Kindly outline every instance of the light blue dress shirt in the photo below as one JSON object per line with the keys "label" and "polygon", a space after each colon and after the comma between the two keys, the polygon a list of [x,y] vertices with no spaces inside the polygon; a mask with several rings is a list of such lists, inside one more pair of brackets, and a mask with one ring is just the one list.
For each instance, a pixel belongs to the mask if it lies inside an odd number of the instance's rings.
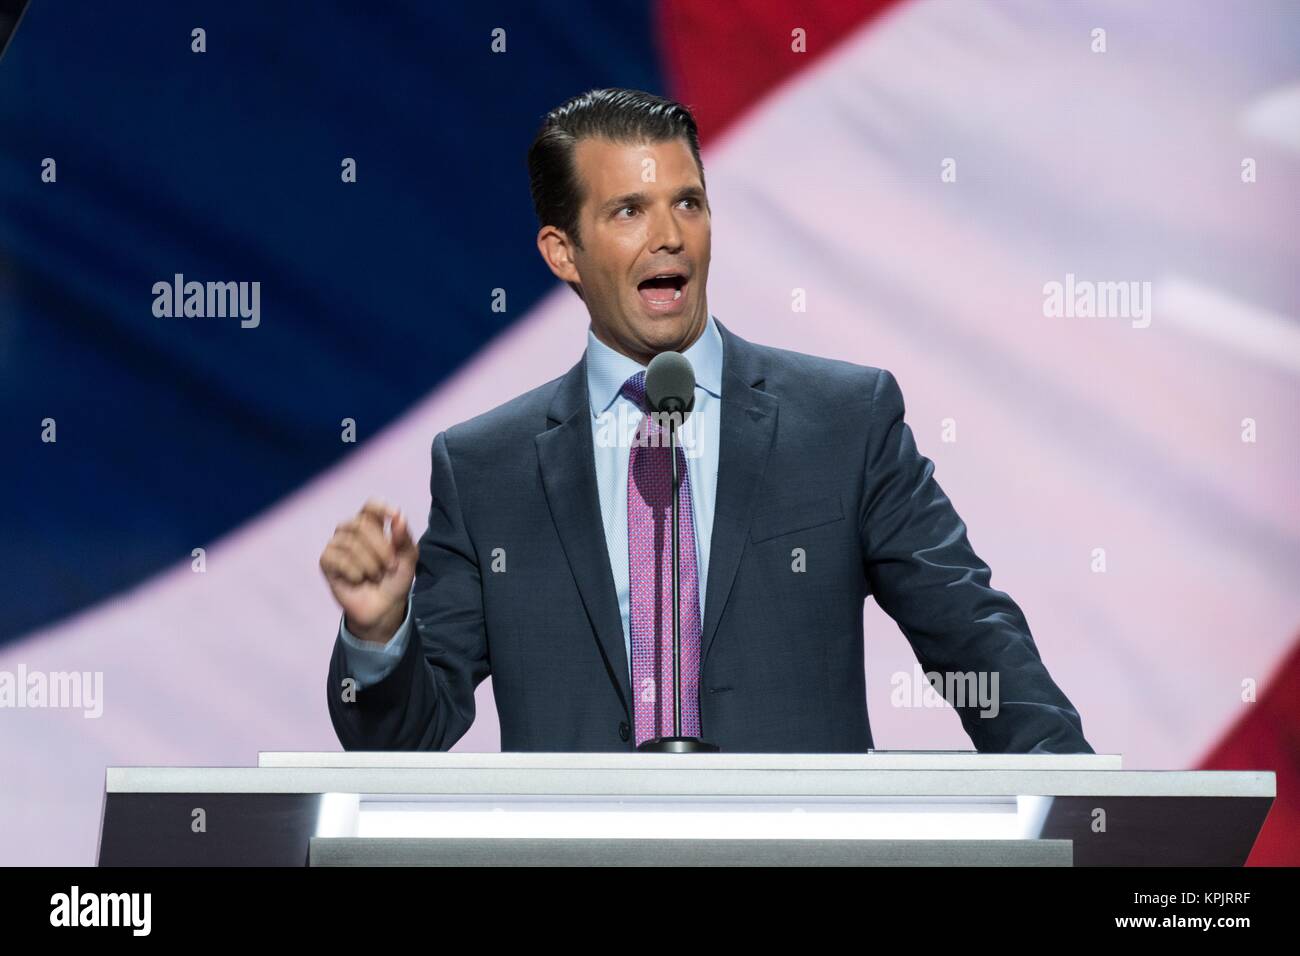
{"label": "light blue dress shirt", "polygon": [[[645,367],[600,342],[589,329],[586,353],[586,365],[595,468],[602,522],[621,616],[627,657],[630,663],[630,594],[627,525],[627,485],[630,448],[644,413],[620,391],[625,381]],[[697,559],[700,615],[703,619],[718,470],[723,341],[711,315],[703,335],[684,352],[696,374],[695,405],[679,431],[679,440],[686,460],[692,499]],[[395,634],[384,646],[358,640],[340,621],[339,637],[344,645],[348,667],[359,688],[378,683],[394,669],[403,654],[412,629],[410,598],[405,619]]]}

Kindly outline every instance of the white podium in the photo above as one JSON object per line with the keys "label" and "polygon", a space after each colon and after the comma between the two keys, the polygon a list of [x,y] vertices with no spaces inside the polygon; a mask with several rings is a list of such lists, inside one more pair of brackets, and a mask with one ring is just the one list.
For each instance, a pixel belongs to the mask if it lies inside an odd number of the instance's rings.
{"label": "white podium", "polygon": [[1000,755],[969,752],[877,752],[861,754],[414,753],[262,753],[256,768],[108,768],[98,861],[103,865],[1014,865],[1028,866],[1169,865],[1238,866],[1245,861],[1276,793],[1272,772],[1125,771],[1114,755]]}

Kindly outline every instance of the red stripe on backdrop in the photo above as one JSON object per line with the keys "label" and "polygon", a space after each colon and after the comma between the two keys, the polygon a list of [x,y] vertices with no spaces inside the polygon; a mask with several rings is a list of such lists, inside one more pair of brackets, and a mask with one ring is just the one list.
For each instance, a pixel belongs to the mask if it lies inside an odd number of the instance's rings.
{"label": "red stripe on backdrop", "polygon": [[[689,106],[696,118],[703,144],[710,141],[778,84],[813,62],[882,11],[897,4],[898,0],[815,0],[795,3],[791,0],[744,0],[724,4],[706,3],[699,0],[661,0],[656,11],[660,47],[670,95]],[[792,51],[794,29],[803,29],[807,52]]]}
{"label": "red stripe on backdrop", "polygon": [[1273,677],[1266,682],[1256,702],[1243,704],[1245,714],[1201,763],[1202,770],[1249,770],[1272,769],[1276,774],[1277,796],[1246,865],[1273,866],[1300,866],[1300,643],[1298,639]]}

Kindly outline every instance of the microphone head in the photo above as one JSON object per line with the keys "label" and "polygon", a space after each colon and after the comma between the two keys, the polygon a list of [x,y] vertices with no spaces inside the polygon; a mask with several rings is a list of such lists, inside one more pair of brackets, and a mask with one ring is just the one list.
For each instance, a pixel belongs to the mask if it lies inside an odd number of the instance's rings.
{"label": "microphone head", "polygon": [[671,413],[675,412],[688,413],[694,405],[695,374],[689,361],[681,353],[670,351],[657,354],[648,365],[645,376],[647,401],[653,411]]}

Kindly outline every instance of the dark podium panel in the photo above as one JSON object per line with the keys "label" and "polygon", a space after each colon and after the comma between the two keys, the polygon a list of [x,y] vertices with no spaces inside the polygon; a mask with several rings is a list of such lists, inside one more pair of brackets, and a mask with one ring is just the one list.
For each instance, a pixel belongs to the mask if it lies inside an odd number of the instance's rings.
{"label": "dark podium panel", "polygon": [[1239,866],[1245,861],[1276,794],[1272,772],[1124,771],[1113,755],[993,755],[970,752],[795,755],[718,754],[354,753],[262,754],[257,768],[109,768],[99,848],[99,865],[784,865]]}

